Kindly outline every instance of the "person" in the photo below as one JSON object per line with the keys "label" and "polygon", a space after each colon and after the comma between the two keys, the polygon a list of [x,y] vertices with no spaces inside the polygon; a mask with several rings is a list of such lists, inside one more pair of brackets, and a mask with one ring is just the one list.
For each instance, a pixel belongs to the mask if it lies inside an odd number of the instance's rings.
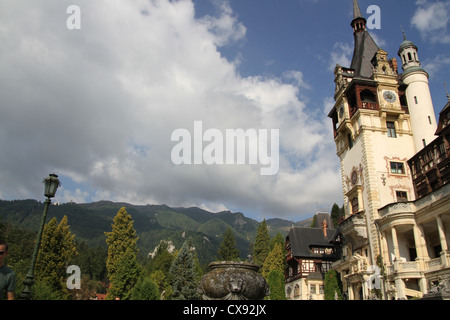
{"label": "person", "polygon": [[6,256],[9,254],[8,245],[6,241],[0,239],[0,300],[2,300],[6,297],[7,300],[14,300],[15,298],[16,276],[15,272],[11,269],[5,265]]}

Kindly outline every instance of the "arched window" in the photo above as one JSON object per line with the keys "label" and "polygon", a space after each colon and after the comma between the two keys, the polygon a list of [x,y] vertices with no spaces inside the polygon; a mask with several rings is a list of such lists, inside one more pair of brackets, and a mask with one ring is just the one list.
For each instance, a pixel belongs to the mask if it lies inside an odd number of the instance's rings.
{"label": "arched window", "polygon": [[300,295],[300,288],[298,284],[296,284],[294,288],[294,296],[296,297]]}
{"label": "arched window", "polygon": [[291,297],[292,291],[291,287],[288,287],[286,290],[286,298],[290,299],[289,298]]}
{"label": "arched window", "polygon": [[362,103],[363,102],[367,102],[376,103],[377,101],[375,94],[371,91],[366,89],[367,90],[363,90],[360,95]]}
{"label": "arched window", "polygon": [[359,212],[359,206],[358,197],[354,197],[351,202],[352,206],[352,214],[354,214],[358,212]]}
{"label": "arched window", "polygon": [[410,52],[408,52],[408,60],[411,61],[412,61],[412,57]]}

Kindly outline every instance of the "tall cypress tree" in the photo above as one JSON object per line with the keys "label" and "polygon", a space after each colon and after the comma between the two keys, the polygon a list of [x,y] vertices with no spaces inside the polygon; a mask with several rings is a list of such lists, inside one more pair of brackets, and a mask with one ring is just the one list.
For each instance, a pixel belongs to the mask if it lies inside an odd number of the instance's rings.
{"label": "tall cypress tree", "polygon": [[252,254],[253,258],[253,262],[261,266],[263,265],[266,258],[270,251],[270,237],[267,225],[265,219],[259,224],[256,236]]}
{"label": "tall cypress tree", "polygon": [[65,279],[67,275],[66,271],[67,267],[72,260],[78,253],[76,249],[74,239],[75,235],[71,233],[68,221],[67,216],[64,216],[58,225],[56,217],[52,219],[44,227],[40,248],[36,264],[36,276],[38,280],[46,282],[54,291],[59,291],[65,288]]}
{"label": "tall cypress tree", "polygon": [[195,253],[192,249],[191,240],[189,239],[183,243],[180,251],[171,266],[170,273],[173,277],[173,281],[172,286],[173,290],[172,297],[173,300],[196,300],[200,299],[199,293],[197,291],[198,284],[200,279],[196,270],[195,259]]}
{"label": "tall cypress tree", "polygon": [[240,253],[236,246],[236,241],[232,231],[229,227],[225,232],[223,236],[223,239],[220,245],[218,252],[219,260],[228,261],[235,261],[239,260]]}
{"label": "tall cypress tree", "polygon": [[276,243],[266,258],[263,265],[261,273],[262,274],[264,278],[268,279],[269,273],[272,271],[277,271],[281,273],[282,274],[284,274],[284,258],[282,249],[281,244],[277,243]]}
{"label": "tall cypress tree", "polygon": [[336,203],[332,206],[331,213],[331,218],[333,223],[333,227],[335,228],[337,227],[339,223],[339,219],[344,216],[344,207],[340,208]]}
{"label": "tall cypress tree", "polygon": [[122,300],[126,300],[130,298],[132,288],[136,283],[140,273],[140,268],[137,262],[137,242],[138,238],[133,225],[132,217],[127,213],[124,207],[118,211],[113,221],[112,231],[106,233],[107,237],[106,242],[108,246],[108,255],[106,264],[108,272],[108,278],[110,282],[107,298],[112,300],[118,298]]}
{"label": "tall cypress tree", "polygon": [[278,270],[272,270],[268,275],[268,283],[270,290],[269,300],[286,300],[285,289],[285,283],[284,274]]}

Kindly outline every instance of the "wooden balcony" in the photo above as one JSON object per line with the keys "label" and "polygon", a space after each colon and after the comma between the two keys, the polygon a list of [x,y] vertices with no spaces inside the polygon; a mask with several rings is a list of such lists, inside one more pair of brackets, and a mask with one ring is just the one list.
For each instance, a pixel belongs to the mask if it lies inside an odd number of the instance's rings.
{"label": "wooden balcony", "polygon": [[417,199],[419,199],[438,189],[449,182],[450,178],[450,161],[448,143],[442,136],[433,141],[433,142],[418,153],[408,161],[410,167],[413,175],[413,181]]}

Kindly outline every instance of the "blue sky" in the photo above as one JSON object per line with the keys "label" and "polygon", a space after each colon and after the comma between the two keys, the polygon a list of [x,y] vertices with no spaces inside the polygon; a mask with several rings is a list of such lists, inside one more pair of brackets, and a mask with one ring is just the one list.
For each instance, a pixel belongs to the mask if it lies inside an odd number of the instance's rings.
{"label": "blue sky", "polygon": [[[245,39],[234,45],[221,48],[221,52],[231,61],[239,56],[242,62],[238,70],[244,75],[257,75],[280,76],[287,70],[301,70],[311,88],[310,92],[311,99],[318,95],[328,95],[333,88],[333,74],[328,67],[335,64],[330,58],[332,52],[341,53],[339,45],[347,45],[353,51],[353,35],[349,25],[352,19],[352,0],[286,0],[282,1],[264,0],[231,0],[231,6],[236,16],[247,29]],[[369,32],[375,37],[379,46],[388,52],[390,57],[398,58],[397,51],[403,40],[402,26],[408,39],[414,42],[419,48],[419,53],[424,66],[431,65],[430,87],[438,113],[447,102],[443,84],[450,69],[448,50],[450,42],[449,18],[442,9],[448,10],[450,1],[415,1],[409,0],[387,1],[359,0],[361,11],[367,20],[372,14],[366,12],[370,5],[378,5],[381,11],[381,29],[373,29]],[[199,15],[214,12],[210,2],[201,0],[195,2],[199,9]],[[441,67],[437,67],[439,60],[443,61]],[[431,37],[434,32],[438,40]]]}
{"label": "blue sky", "polygon": [[[332,136],[332,125],[327,116],[333,105],[334,83],[333,69],[337,63],[348,67],[353,53],[352,0],[182,0],[178,1],[152,0],[121,1],[117,0],[41,1],[37,4],[22,0],[5,0],[0,3],[0,69],[0,94],[2,101],[0,108],[0,199],[43,199],[41,180],[53,171],[61,177],[62,185],[54,201],[92,202],[100,200],[123,201],[135,204],[166,204],[170,206],[198,206],[215,212],[223,210],[240,211],[256,219],[276,217],[298,220],[310,217],[318,210],[329,211],[333,203],[342,203],[339,163]],[[436,115],[447,102],[443,81],[450,82],[449,27],[450,1],[438,0],[359,0],[362,13],[368,19],[371,14],[365,12],[370,5],[379,6],[381,14],[381,29],[369,30],[379,46],[395,58],[403,37],[400,25],[405,30],[407,38],[419,46],[419,58],[430,75],[430,84]],[[202,121],[204,128],[224,132],[230,128],[280,130],[280,170],[275,176],[260,176],[260,165],[174,165],[170,155],[175,144],[170,135],[181,127],[193,133],[195,121]],[[80,10],[80,29],[69,30],[67,7],[76,4]]]}

